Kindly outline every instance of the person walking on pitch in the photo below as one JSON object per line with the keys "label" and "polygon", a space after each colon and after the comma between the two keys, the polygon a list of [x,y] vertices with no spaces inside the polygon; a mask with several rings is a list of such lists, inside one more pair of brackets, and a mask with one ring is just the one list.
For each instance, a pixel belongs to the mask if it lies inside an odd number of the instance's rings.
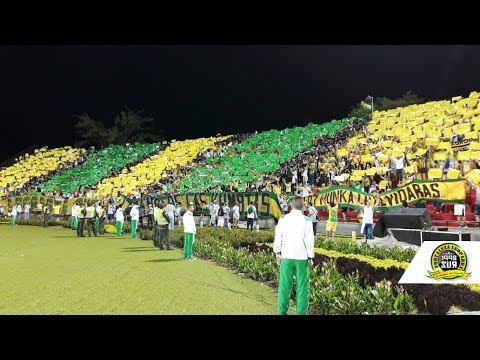
{"label": "person walking on pitch", "polygon": [[132,207],[130,211],[131,221],[131,234],[132,238],[136,238],[137,236],[137,229],[139,218],[139,208],[137,204],[135,203]]}
{"label": "person walking on pitch", "polygon": [[116,232],[117,237],[121,237],[122,236],[122,232],[124,220],[124,215],[123,210],[119,205],[118,207],[115,214],[116,223],[116,227],[117,233]]}
{"label": "person walking on pitch", "polygon": [[30,218],[30,208],[31,206],[28,202],[26,205],[25,203],[24,212],[24,218],[25,220],[29,220]]}
{"label": "person walking on pitch", "polygon": [[77,228],[77,237],[85,237],[83,233],[84,229],[84,224],[86,213],[86,211],[85,204],[81,204],[83,205],[80,205],[77,214],[78,221]]}
{"label": "person walking on pitch", "polygon": [[48,222],[50,217],[50,208],[46,203],[43,208],[43,226],[46,227],[48,226]]}
{"label": "person walking on pitch", "polygon": [[314,250],[314,238],[312,222],[310,218],[303,215],[302,211],[303,207],[303,198],[300,196],[295,196],[293,203],[293,207],[290,213],[281,217],[275,229],[274,251],[277,263],[280,267],[280,278],[278,290],[278,315],[286,315],[288,311],[290,298],[290,293],[294,275],[296,278],[296,313],[299,315],[306,315],[308,309],[309,299],[309,266],[313,266]]}
{"label": "person walking on pitch", "polygon": [[154,212],[155,233],[154,236],[154,245],[159,247],[160,251],[164,249],[164,243],[166,246],[167,250],[173,250],[170,244],[169,231],[168,227],[171,220],[169,216],[166,213],[164,209],[164,204],[160,203],[158,207],[155,207]]}
{"label": "person walking on pitch", "polygon": [[71,211],[71,228],[72,230],[76,230],[78,225],[77,209],[77,205],[75,202],[72,206]]}
{"label": "person walking on pitch", "polygon": [[97,234],[104,234],[104,229],[105,215],[106,213],[102,205],[99,204],[101,203],[98,203],[96,208],[97,214],[96,222],[95,223]]}
{"label": "person walking on pitch", "polygon": [[193,213],[194,207],[193,203],[190,203],[187,210],[183,216],[183,222],[185,238],[184,241],[184,258],[188,260],[193,260],[193,246],[195,241],[196,227],[194,218]]}
{"label": "person walking on pitch", "polygon": [[95,225],[95,220],[97,216],[96,209],[93,203],[89,202],[87,207],[86,210],[86,216],[87,224],[88,236],[91,237],[91,231],[93,231],[94,236],[97,237],[97,233]]}
{"label": "person walking on pitch", "polygon": [[11,214],[11,225],[14,226],[16,225],[17,210],[17,206],[15,203],[12,207]]}

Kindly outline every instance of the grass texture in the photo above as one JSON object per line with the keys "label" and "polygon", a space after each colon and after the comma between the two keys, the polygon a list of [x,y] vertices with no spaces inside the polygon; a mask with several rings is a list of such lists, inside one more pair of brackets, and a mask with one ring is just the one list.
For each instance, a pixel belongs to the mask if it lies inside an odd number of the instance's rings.
{"label": "grass texture", "polygon": [[0,224],[0,314],[276,314],[277,291],[253,280],[237,275],[232,271],[204,260],[185,261],[181,250],[161,251],[153,247],[152,242],[133,239],[126,233],[121,239],[111,235],[88,238],[77,238],[74,231],[58,227],[41,228],[43,227],[12,226]]}

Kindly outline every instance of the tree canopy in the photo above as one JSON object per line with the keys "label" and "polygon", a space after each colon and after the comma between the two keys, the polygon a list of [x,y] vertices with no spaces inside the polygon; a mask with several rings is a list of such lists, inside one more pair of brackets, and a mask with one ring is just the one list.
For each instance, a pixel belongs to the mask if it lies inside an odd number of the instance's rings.
{"label": "tree canopy", "polygon": [[144,115],[144,110],[136,111],[126,108],[114,117],[113,126],[108,129],[103,122],[93,119],[87,113],[75,117],[79,120],[75,125],[77,137],[76,146],[92,145],[94,146],[105,147],[111,144],[123,145],[127,143],[132,143],[137,142],[141,143],[148,142],[157,142],[163,140],[163,131],[156,129],[153,117]]}
{"label": "tree canopy", "polygon": [[[404,107],[409,105],[418,104],[426,101],[422,98],[421,98],[410,90],[403,95],[395,99],[391,99],[386,97],[380,97],[374,98],[374,110],[378,110],[380,111],[397,108],[398,107]],[[363,117],[371,114],[371,109],[362,106],[360,102],[352,108],[348,116],[351,117]]]}

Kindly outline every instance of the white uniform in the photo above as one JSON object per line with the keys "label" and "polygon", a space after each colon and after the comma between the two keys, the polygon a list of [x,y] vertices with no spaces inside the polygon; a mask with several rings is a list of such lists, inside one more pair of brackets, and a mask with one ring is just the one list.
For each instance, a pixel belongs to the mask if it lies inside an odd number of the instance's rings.
{"label": "white uniform", "polygon": [[131,220],[135,220],[138,221],[139,219],[139,214],[138,205],[134,205],[131,209],[130,212]]}
{"label": "white uniform", "polygon": [[30,204],[26,204],[24,208],[24,216],[25,220],[28,220],[30,217],[30,213],[29,215],[30,209]]}
{"label": "white uniform", "polygon": [[276,254],[281,253],[282,259],[303,260],[314,257],[314,237],[312,224],[310,220],[299,210],[294,209],[288,214],[280,218],[275,230],[274,251]]}
{"label": "white uniform", "polygon": [[218,214],[220,207],[218,204],[213,204],[211,214],[211,223],[212,225],[216,225],[218,220]]}
{"label": "white uniform", "polygon": [[240,210],[239,206],[235,205],[232,209],[233,217],[233,219],[238,220],[240,219]]}
{"label": "white uniform", "polygon": [[189,233],[196,234],[196,227],[193,215],[191,211],[187,210],[183,216],[183,223],[184,231],[185,233]]}
{"label": "white uniform", "polygon": [[120,208],[118,208],[115,214],[115,217],[116,221],[119,221],[123,223],[124,221],[124,214],[122,209]]}
{"label": "white uniform", "polygon": [[168,226],[169,230],[173,230],[175,225],[174,221],[175,207],[174,205],[169,203],[165,207],[165,213],[166,213],[170,220],[170,221]]}
{"label": "white uniform", "polygon": [[218,219],[218,227],[224,227],[224,226],[226,222],[228,223],[230,208],[227,206],[222,206],[223,212],[224,212],[223,216],[219,216]]}

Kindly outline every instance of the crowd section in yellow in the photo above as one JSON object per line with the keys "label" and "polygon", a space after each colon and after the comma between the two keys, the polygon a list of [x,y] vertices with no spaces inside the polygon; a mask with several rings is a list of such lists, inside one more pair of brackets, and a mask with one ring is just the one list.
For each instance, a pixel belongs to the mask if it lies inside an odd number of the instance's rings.
{"label": "crowd section in yellow", "polygon": [[[466,98],[459,96],[454,97],[450,100],[434,101],[385,111],[374,111],[372,119],[368,125],[366,131],[350,138],[347,143],[336,151],[336,157],[339,162],[341,158],[350,160],[354,169],[350,174],[343,174],[353,182],[364,182],[365,178],[377,174],[383,175],[389,172],[396,160],[402,161],[402,156],[406,161],[406,165],[403,170],[404,175],[398,185],[416,179],[430,180],[453,179],[463,178],[480,165],[480,108],[479,103],[480,93],[474,91]],[[380,188],[389,188],[387,181],[382,181]],[[476,182],[480,182],[480,176],[473,178]]]}
{"label": "crowd section in yellow", "polygon": [[33,154],[26,154],[20,157],[17,162],[13,165],[4,169],[0,170],[0,185],[1,197],[6,192],[22,189],[24,185],[34,178],[39,178],[61,168],[73,165],[80,157],[86,153],[86,150],[82,148],[74,148],[70,146],[50,149],[47,147],[43,147],[35,150]]}
{"label": "crowd section in yellow", "polygon": [[179,167],[184,167],[188,165],[197,157],[199,153],[204,152],[209,149],[217,150],[216,143],[223,141],[231,136],[216,137],[193,139],[178,141],[173,140],[165,150],[151,157],[131,168],[130,171],[123,169],[122,173],[115,177],[106,178],[97,186],[96,196],[100,198],[115,195],[119,192],[124,195],[128,196],[133,195],[139,195],[145,192],[148,185],[156,184],[162,180],[167,178],[169,172],[174,171]]}

